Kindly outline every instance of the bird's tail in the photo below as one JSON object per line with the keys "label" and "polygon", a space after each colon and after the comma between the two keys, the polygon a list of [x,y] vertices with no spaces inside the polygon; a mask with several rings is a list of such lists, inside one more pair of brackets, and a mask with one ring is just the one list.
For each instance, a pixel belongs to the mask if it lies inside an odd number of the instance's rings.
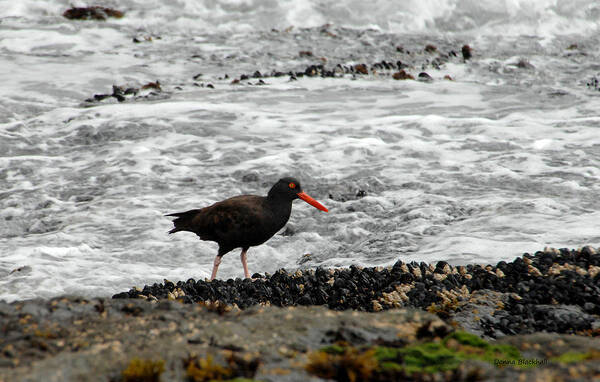
{"label": "bird's tail", "polygon": [[177,218],[173,220],[174,228],[167,233],[172,234],[181,231],[187,231],[194,232],[192,225],[193,225],[193,220],[196,215],[200,210],[198,209],[188,211],[164,215],[167,216],[172,216]]}

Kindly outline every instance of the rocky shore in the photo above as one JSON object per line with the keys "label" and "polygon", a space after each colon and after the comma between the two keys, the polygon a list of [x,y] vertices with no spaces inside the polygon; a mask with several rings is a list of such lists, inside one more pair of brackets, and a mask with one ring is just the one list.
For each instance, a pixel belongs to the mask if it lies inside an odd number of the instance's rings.
{"label": "rocky shore", "polygon": [[[375,78],[394,81],[411,80],[430,83],[437,80],[454,81],[450,74],[438,75],[436,79],[425,70],[439,71],[447,64],[465,65],[472,57],[472,48],[468,45],[456,46],[445,44],[439,47],[431,44],[420,46],[414,46],[410,48],[398,45],[382,60],[375,62],[347,63],[355,60],[350,58],[335,62],[319,56],[308,50],[298,51],[299,66],[297,62],[285,69],[256,69],[252,72],[230,75],[226,72],[216,76],[206,76],[202,73],[197,73],[187,82],[164,88],[159,80],[139,86],[129,84],[113,85],[111,93],[97,93],[85,100],[81,106],[90,107],[104,103],[149,101],[167,99],[189,87],[210,89],[246,86],[270,86],[275,81],[298,81],[308,78],[338,78],[357,79]],[[99,17],[116,17],[108,15],[111,10],[99,7],[70,9],[70,14],[82,18],[93,19]],[[162,38],[160,36],[133,37],[133,43],[151,42]],[[514,68],[526,70],[534,68],[528,61],[521,59]],[[338,37],[325,26],[318,33],[336,38]],[[361,32],[345,30],[347,34],[354,34],[353,39],[359,39]],[[287,35],[289,32],[273,30],[270,33]]]}
{"label": "rocky shore", "polygon": [[491,380],[591,380],[600,376],[600,255],[592,246],[576,250],[548,249],[494,265],[451,266],[443,261],[435,264],[397,262],[393,267],[303,270],[291,273],[281,270],[272,275],[254,274],[253,279],[206,282],[193,280],[156,284],[116,294],[113,299],[70,296],[0,304],[0,381],[204,381],[215,380],[308,381],[312,380],[363,381],[412,380],[418,381]]}
{"label": "rocky shore", "polygon": [[217,280],[210,282],[191,279],[175,283],[168,281],[116,294],[113,298],[140,298],[155,301],[162,299],[178,300],[183,303],[216,303],[242,309],[255,305],[294,306],[322,305],[334,310],[354,310],[372,312],[405,307],[418,308],[428,311],[488,338],[496,338],[514,334],[526,334],[541,331],[572,334],[600,335],[600,254],[590,246],[577,250],[549,248],[531,255],[527,253],[511,262],[500,262],[494,266],[490,265],[451,266],[443,261],[433,264],[398,261],[394,266],[386,268],[362,268],[301,270],[291,273],[281,270],[271,275],[254,274],[253,279]]}

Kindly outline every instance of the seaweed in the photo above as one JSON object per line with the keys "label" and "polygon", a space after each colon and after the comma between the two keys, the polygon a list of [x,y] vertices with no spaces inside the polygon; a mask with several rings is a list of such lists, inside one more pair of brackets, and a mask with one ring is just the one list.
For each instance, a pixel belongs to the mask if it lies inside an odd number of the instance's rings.
{"label": "seaweed", "polygon": [[127,367],[122,373],[123,381],[126,382],[156,382],[160,381],[160,376],[164,371],[165,360],[156,360],[158,361],[135,358],[130,361]]}
{"label": "seaweed", "polygon": [[260,365],[260,359],[249,354],[240,355],[235,352],[229,351],[224,351],[227,363],[227,367],[214,361],[213,355],[209,354],[204,358],[199,358],[196,356],[191,356],[184,360],[184,366],[186,369],[187,380],[195,382],[212,381],[235,381],[239,382],[246,381],[251,381]]}
{"label": "seaweed", "polygon": [[590,360],[600,360],[600,350],[594,349],[589,350],[591,351],[585,352],[568,352],[555,357],[551,358],[551,361],[559,363],[566,364],[584,362]]}
{"label": "seaweed", "polygon": [[477,370],[472,370],[466,373],[458,369],[464,362],[470,360],[477,360],[493,363],[496,359],[511,360],[517,360],[520,354],[517,348],[509,345],[491,344],[475,335],[460,331],[456,331],[443,338],[400,347],[380,346],[368,346],[356,347],[343,343],[338,343],[322,348],[318,351],[309,354],[309,360],[305,367],[306,371],[319,377],[333,379],[337,381],[374,381],[397,380],[408,378],[416,380],[428,379],[427,375],[438,373],[444,373],[455,379],[478,379],[481,373]]}

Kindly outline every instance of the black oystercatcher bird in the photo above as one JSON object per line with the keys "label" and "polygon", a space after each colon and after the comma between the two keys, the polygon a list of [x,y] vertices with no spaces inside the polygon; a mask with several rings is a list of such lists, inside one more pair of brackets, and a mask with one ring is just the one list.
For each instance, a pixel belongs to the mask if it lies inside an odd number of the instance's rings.
{"label": "black oystercatcher bird", "polygon": [[297,179],[290,177],[281,178],[271,189],[266,197],[251,195],[243,195],[230,198],[201,209],[197,209],[165,215],[177,217],[173,222],[175,227],[169,233],[184,231],[192,232],[199,236],[201,240],[214,241],[218,243],[219,249],[214,261],[211,280],[215,278],[222,256],[236,248],[242,248],[241,259],[246,279],[250,277],[247,265],[247,251],[250,246],[256,246],[265,242],[269,239],[284,226],[290,217],[293,200],[300,198],[321,211],[329,212],[327,208],[304,192]]}

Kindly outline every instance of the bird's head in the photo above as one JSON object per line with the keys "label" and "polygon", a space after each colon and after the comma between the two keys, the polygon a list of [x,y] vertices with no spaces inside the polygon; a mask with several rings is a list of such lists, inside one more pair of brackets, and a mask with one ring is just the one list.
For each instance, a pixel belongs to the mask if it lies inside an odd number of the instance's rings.
{"label": "bird's head", "polygon": [[299,199],[303,200],[314,207],[324,212],[328,212],[328,209],[317,201],[305,193],[302,189],[300,182],[296,179],[292,177],[286,177],[279,180],[271,189],[268,193],[269,197],[279,198],[283,197],[289,200]]}

